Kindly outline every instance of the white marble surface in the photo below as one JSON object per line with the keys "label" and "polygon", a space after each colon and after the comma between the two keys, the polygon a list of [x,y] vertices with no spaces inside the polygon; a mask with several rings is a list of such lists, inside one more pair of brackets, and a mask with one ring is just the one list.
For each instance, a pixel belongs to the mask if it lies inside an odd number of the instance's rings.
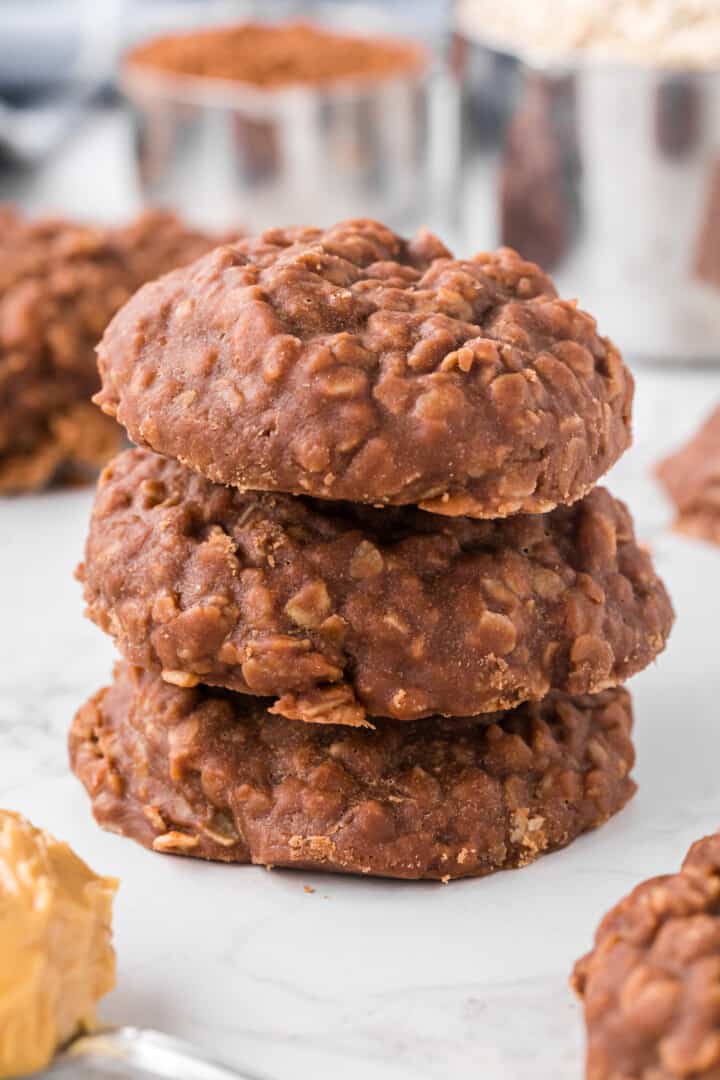
{"label": "white marble surface", "polygon": [[671,536],[666,529],[668,510],[649,472],[649,463],[690,430],[720,393],[720,372],[683,375],[641,374],[638,384],[636,447],[616,469],[611,487],[634,505],[639,531],[650,544],[675,600],[679,618],[670,646],[655,666],[633,681],[636,702],[639,794],[630,807],[604,829],[522,871],[447,886],[392,883],[246,868],[219,867],[151,854],[94,826],[86,797],[66,766],[65,734],[75,707],[108,678],[113,652],[109,641],[83,618],[80,591],[71,574],[81,552],[91,492],[57,493],[0,502],[0,805],[17,808],[69,840],[94,867],[122,878],[115,911],[120,982],[102,1010],[108,1020],[152,1026],[193,1039],[239,1065],[249,1065],[273,1079],[409,1080],[416,1078],[569,1080],[581,1074],[581,1024],[566,981],[574,959],[585,949],[601,913],[642,877],[677,866],[690,841],[720,824],[717,763],[720,752],[720,679],[717,646],[720,617],[720,551]]}

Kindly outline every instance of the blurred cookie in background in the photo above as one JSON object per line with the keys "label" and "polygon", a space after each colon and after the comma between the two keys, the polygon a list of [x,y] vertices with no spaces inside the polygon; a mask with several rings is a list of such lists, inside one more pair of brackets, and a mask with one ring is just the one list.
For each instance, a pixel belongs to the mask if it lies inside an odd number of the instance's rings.
{"label": "blurred cookie in background", "polygon": [[680,449],[660,462],[656,468],[656,474],[674,503],[676,512],[673,527],[676,531],[720,546],[720,405],[707,418],[695,435]]}
{"label": "blurred cookie in background", "polygon": [[224,239],[188,229],[174,214],[151,210],[124,227],[102,228],[56,218],[28,220],[8,207],[0,209],[0,495],[39,489],[55,482],[75,482],[88,479],[123,445],[122,430],[90,404],[90,397],[100,387],[94,349],[109,320],[141,284],[198,257]]}

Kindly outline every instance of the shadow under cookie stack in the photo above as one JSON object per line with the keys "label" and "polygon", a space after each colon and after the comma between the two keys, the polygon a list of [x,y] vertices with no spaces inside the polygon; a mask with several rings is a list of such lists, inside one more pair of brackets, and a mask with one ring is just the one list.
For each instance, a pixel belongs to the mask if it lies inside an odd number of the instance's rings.
{"label": "shadow under cookie stack", "polygon": [[73,768],[89,792],[98,823],[157,850],[220,860],[411,878],[453,879],[523,865],[605,821],[634,794],[631,699],[621,684],[661,652],[673,621],[671,604],[621,502],[594,485],[629,445],[632,380],[615,348],[573,302],[560,300],[546,275],[509,249],[458,261],[425,230],[408,242],[376,222],[355,220],[328,229],[275,230],[225,247],[142,288],[111,322],[100,348],[101,408],[122,423],[138,447],[120,454],[101,476],[81,574],[90,618],[114,638],[123,656],[112,684],[79,710],[69,738]]}

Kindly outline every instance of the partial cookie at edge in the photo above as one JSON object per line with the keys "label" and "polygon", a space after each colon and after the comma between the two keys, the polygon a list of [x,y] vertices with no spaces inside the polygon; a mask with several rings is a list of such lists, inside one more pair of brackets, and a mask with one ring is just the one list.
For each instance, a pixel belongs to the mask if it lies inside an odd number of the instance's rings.
{"label": "partial cookie at edge", "polygon": [[143,213],[132,224],[117,228],[100,228],[61,219],[28,220],[13,211],[0,209],[0,494],[35,490],[59,478],[88,478],[126,442],[120,427],[113,436],[111,420],[90,406],[90,398],[100,384],[94,349],[111,317],[143,282],[205,253],[228,236],[211,237],[184,226],[174,215],[157,211]]}
{"label": "partial cookie at edge", "polygon": [[677,532],[720,545],[720,406],[710,414],[697,432],[683,447],[660,462],[656,468],[657,475],[675,504],[676,515],[673,527]]}
{"label": "partial cookie at edge", "polygon": [[71,486],[93,479],[106,463],[126,445],[125,433],[112,419],[105,416],[89,401],[81,401],[46,418],[47,434],[31,448],[16,454],[0,455],[0,495],[18,494],[40,490],[57,481]]}
{"label": "partial cookie at edge", "polygon": [[715,1080],[720,1070],[720,833],[696,842],[691,848],[679,873],[655,878],[641,884],[606,915],[597,931],[593,950],[577,963],[572,984],[584,1005],[587,1032],[587,1077],[591,1080],[688,1080]]}
{"label": "partial cookie at edge", "polygon": [[605,821],[625,804],[636,788],[629,775],[634,759],[630,697],[623,688],[575,699],[560,695],[493,717],[490,724],[471,719],[449,722],[436,717],[407,726],[378,720],[374,731],[300,725],[270,714],[260,700],[201,687],[189,691],[170,686],[157,677],[122,664],[111,687],[99,693],[77,713],[70,736],[70,763],[91,796],[95,817],[102,826],[160,851],[225,861],[368,874],[409,879],[477,876],[526,864]]}

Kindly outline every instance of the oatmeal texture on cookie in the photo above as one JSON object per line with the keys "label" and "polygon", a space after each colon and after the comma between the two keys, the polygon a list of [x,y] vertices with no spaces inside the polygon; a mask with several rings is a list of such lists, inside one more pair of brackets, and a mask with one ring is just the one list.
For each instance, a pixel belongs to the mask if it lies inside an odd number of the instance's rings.
{"label": "oatmeal texture on cookie", "polygon": [[112,688],[100,692],[78,712],[70,736],[71,765],[89,792],[98,823],[159,851],[225,861],[368,874],[410,879],[476,876],[526,864],[605,821],[625,804],[636,788],[629,775],[634,759],[630,697],[622,688],[576,699],[559,694],[479,723],[473,719],[449,722],[436,717],[407,726],[378,720],[374,731],[295,724],[270,713],[260,700],[203,687],[183,690],[139,669],[120,664]]}
{"label": "oatmeal texture on cookie", "polygon": [[95,400],[126,427],[135,442],[177,459],[215,481],[245,488],[375,504],[417,504],[438,514],[496,518],[522,512],[542,512],[585,495],[629,445],[633,381],[613,343],[598,334],[594,319],[570,300],[559,299],[549,278],[510,249],[456,260],[437,238],[423,230],[408,242],[377,222],[357,219],[327,229],[277,229],[219,250],[140,291],[111,322],[98,352],[103,385]]}
{"label": "oatmeal texture on cookie", "polygon": [[286,717],[318,722],[367,724],[366,714],[408,720],[435,714],[472,715],[543,697],[551,688],[582,694],[617,684],[645,666],[663,647],[673,619],[671,604],[646,552],[636,544],[629,512],[604,489],[596,489],[582,501],[546,515],[524,515],[493,522],[439,516],[411,508],[381,509],[266,493],[242,492],[210,482],[174,461],[137,448],[118,456],[100,478],[82,572],[89,616],[108,633],[131,662],[162,673],[166,681],[187,687],[200,682],[278,699],[272,708]]}
{"label": "oatmeal texture on cookie", "polygon": [[720,833],[698,841],[690,850],[679,873],[645,881],[606,915],[597,932],[593,950],[577,964],[573,977],[574,988],[583,1001],[587,1031],[587,1080],[715,1080],[720,1074]]}

